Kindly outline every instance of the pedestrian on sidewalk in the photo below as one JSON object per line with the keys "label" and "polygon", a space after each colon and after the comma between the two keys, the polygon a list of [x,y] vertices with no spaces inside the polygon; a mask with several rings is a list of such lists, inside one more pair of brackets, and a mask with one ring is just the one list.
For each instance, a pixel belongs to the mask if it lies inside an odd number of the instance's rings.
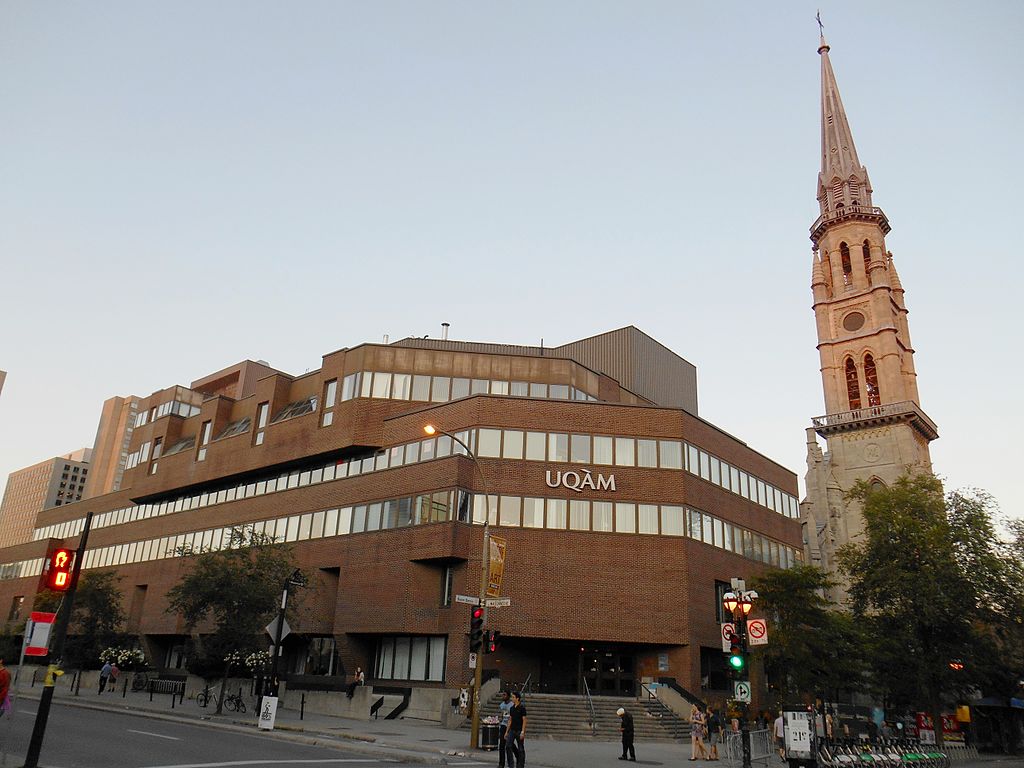
{"label": "pedestrian on sidewalk", "polygon": [[353,676],[353,679],[347,690],[347,698],[352,699],[356,688],[365,684],[365,676],[360,667],[356,667],[356,670]]}
{"label": "pedestrian on sidewalk", "polygon": [[780,710],[778,716],[774,722],[774,733],[777,749],[780,759],[785,760],[784,727],[784,722],[782,713]]}
{"label": "pedestrian on sidewalk", "polygon": [[691,756],[689,760],[694,761],[699,759],[704,760],[708,758],[707,751],[704,744],[704,731],[706,726],[705,717],[697,705],[693,704],[691,707],[690,722],[691,728]]}
{"label": "pedestrian on sidewalk", "polygon": [[11,707],[11,703],[9,697],[9,691],[11,680],[10,674],[4,664],[4,659],[0,656],[0,717],[10,711]]}
{"label": "pedestrian on sidewalk", "polygon": [[508,731],[508,768],[523,768],[526,760],[525,737],[527,722],[527,711],[522,702],[521,695],[517,690],[511,693],[513,706],[510,711],[510,719]]}
{"label": "pedestrian on sidewalk", "polygon": [[117,682],[120,671],[116,664],[112,664],[110,670],[109,690],[116,693]]}
{"label": "pedestrian on sidewalk", "polygon": [[112,668],[110,662],[105,662],[100,671],[98,694],[102,694],[107,686],[107,682],[110,676]]}
{"label": "pedestrian on sidewalk", "polygon": [[[634,722],[631,714],[621,707],[615,712],[621,719],[620,727],[622,742],[622,755],[618,758],[621,760],[627,760],[636,761],[634,745]],[[627,751],[629,755],[627,759]]]}
{"label": "pedestrian on sidewalk", "polygon": [[714,761],[719,759],[719,754],[718,745],[723,736],[723,720],[716,710],[709,704],[706,711],[706,723],[708,734],[708,743],[710,747],[709,756],[709,760]]}
{"label": "pedestrian on sidewalk", "polygon": [[511,701],[509,692],[506,690],[501,692],[501,701],[499,704],[499,736],[498,740],[499,762],[498,764],[499,768],[505,768],[506,762],[507,738],[510,719],[510,712],[513,705]]}

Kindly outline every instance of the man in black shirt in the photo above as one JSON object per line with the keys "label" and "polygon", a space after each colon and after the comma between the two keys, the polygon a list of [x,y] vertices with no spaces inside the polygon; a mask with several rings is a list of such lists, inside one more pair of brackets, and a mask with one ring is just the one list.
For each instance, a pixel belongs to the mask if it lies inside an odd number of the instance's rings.
{"label": "man in black shirt", "polygon": [[[634,745],[634,723],[631,714],[625,711],[625,709],[620,707],[616,713],[621,719],[620,729],[622,737],[622,754],[619,760],[627,760],[636,761]],[[627,757],[627,751],[629,756]]]}
{"label": "man in black shirt", "polygon": [[507,733],[508,763],[509,768],[524,768],[526,756],[525,747],[525,734],[527,722],[527,711],[521,700],[520,692],[512,692],[512,698],[513,706],[509,713],[510,719]]}

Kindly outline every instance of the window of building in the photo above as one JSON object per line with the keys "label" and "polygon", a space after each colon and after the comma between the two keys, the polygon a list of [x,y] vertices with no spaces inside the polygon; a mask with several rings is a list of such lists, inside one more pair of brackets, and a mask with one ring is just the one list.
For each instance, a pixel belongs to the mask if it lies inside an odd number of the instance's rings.
{"label": "window of building", "polygon": [[411,399],[412,377],[410,374],[405,374],[393,373],[392,392],[392,399],[407,400]]}
{"label": "window of building", "polygon": [[571,459],[573,463],[585,463],[589,464],[591,461],[591,436],[583,434],[573,434],[570,441]]}
{"label": "window of building", "polygon": [[354,373],[348,375],[343,378],[342,383],[341,401],[344,402],[355,398],[359,390],[359,373]]}
{"label": "window of building", "polygon": [[335,405],[337,392],[337,380],[335,379],[327,382],[325,386],[323,402],[324,402],[324,411],[321,424],[324,427],[331,426],[333,422],[333,409]]}
{"label": "window of building", "polygon": [[568,435],[560,433],[548,433],[548,461],[555,462],[568,462]]}
{"label": "window of building", "polygon": [[638,532],[642,534],[659,534],[659,510],[657,505],[645,504],[640,504],[638,507]]}
{"label": "window of building", "polygon": [[566,500],[560,499],[547,499],[546,527],[549,529],[556,529],[563,530],[566,528],[567,506]]}
{"label": "window of building", "polygon": [[849,247],[846,242],[840,242],[840,248],[841,262],[842,266],[844,285],[851,285],[852,281],[852,268]]}
{"label": "window of building", "polygon": [[525,432],[517,430],[505,430],[503,440],[502,457],[506,459],[522,459],[524,455],[524,444]]}
{"label": "window of building", "polygon": [[872,407],[880,405],[880,393],[876,368],[873,357],[870,353],[865,356],[864,363],[864,368],[865,382],[868,399],[868,405]]}
{"label": "window of building", "polygon": [[254,445],[262,445],[264,440],[264,430],[267,425],[269,413],[269,402],[263,402],[258,405],[257,414],[257,430],[254,440]]}
{"label": "window of building", "polygon": [[[212,421],[205,421],[202,425],[201,430],[200,447],[197,456],[197,461],[205,461],[207,450],[206,446],[209,444],[212,425]],[[146,448],[148,453],[148,444],[146,444]]]}
{"label": "window of building", "polygon": [[450,377],[438,376],[432,377],[431,392],[431,402],[447,402],[450,398]]}
{"label": "window of building", "polygon": [[657,468],[658,463],[657,440],[637,439],[637,465],[641,467]]}
{"label": "window of building", "polygon": [[635,466],[635,442],[633,438],[625,437],[615,437],[615,466]]}
{"label": "window of building", "polygon": [[376,399],[389,399],[391,392],[391,373],[385,372],[375,372],[373,376],[371,396]]}
{"label": "window of building", "polygon": [[497,429],[480,428],[478,432],[477,456],[494,458],[501,456],[501,443],[502,431]]}
{"label": "window of building", "polygon": [[470,380],[467,378],[452,378],[451,395],[451,399],[454,400],[468,397],[470,393]]}
{"label": "window of building", "polygon": [[14,596],[12,601],[7,619],[8,622],[15,621],[20,617],[24,601],[24,596]]}
{"label": "window of building", "polygon": [[589,530],[590,526],[590,503],[586,500],[574,500],[569,501],[569,529],[574,530]]}
{"label": "window of building", "polygon": [[613,465],[613,438],[608,436],[595,435],[593,438],[593,463],[601,465]]}
{"label": "window of building", "polygon": [[856,366],[852,358],[847,358],[845,365],[845,373],[850,411],[861,408],[860,390]]}
{"label": "window of building", "polygon": [[523,527],[536,528],[544,528],[544,512],[545,500],[542,498],[527,497],[523,499]]}

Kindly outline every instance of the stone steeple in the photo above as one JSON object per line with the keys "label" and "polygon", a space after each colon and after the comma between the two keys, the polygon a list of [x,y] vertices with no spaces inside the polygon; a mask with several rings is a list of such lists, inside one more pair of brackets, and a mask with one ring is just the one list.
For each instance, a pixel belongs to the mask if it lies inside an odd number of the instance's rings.
{"label": "stone steeple", "polygon": [[822,34],[818,51],[821,58],[821,168],[818,179],[818,198],[821,214],[837,211],[840,207],[854,205],[871,206],[871,187],[866,168],[859,161],[852,133],[829,57],[830,48]]}
{"label": "stone steeple", "polygon": [[[937,428],[920,406],[904,291],[884,239],[891,229],[885,214],[872,204],[872,192],[866,169],[860,162],[829,57],[829,47],[822,36],[818,50],[821,60],[821,167],[818,178],[819,216],[809,232],[813,247],[811,282],[826,414],[815,418],[808,434],[807,496],[801,504],[808,560],[834,572],[838,549],[862,536],[863,520],[860,510],[845,499],[846,492],[859,480],[891,486],[902,474],[931,470],[929,442],[937,437]],[[840,578],[833,598],[842,599],[846,593]],[[820,450],[814,435],[827,440],[827,451]]]}

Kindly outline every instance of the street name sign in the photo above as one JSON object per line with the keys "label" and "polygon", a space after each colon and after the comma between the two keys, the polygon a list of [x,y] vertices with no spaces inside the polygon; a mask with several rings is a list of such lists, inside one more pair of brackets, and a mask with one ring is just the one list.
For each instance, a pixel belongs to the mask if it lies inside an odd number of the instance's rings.
{"label": "street name sign", "polygon": [[511,598],[487,598],[484,602],[485,607],[511,607]]}
{"label": "street name sign", "polygon": [[480,604],[480,601],[478,597],[459,594],[456,594],[454,598],[456,603],[472,605],[476,606]]}

